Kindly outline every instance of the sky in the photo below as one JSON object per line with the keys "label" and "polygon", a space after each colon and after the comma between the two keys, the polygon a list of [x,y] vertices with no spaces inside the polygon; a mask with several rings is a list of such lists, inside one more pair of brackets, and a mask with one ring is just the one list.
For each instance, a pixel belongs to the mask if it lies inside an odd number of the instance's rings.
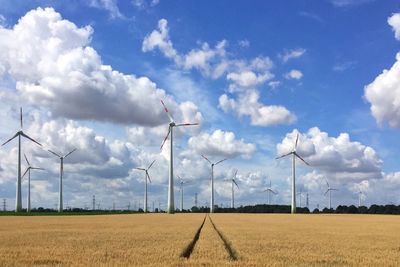
{"label": "sky", "polygon": [[[93,194],[100,208],[137,208],[143,204],[144,174],[133,168],[146,166],[156,160],[149,172],[152,182],[149,186],[149,207],[166,208],[168,176],[169,144],[159,148],[168,130],[169,119],[161,104],[162,99],[177,123],[199,123],[199,126],[176,128],[174,139],[174,172],[184,180],[184,209],[192,208],[196,192],[199,206],[210,205],[210,165],[200,155],[204,155],[214,162],[229,158],[215,167],[215,203],[220,206],[229,207],[231,196],[231,179],[237,168],[235,206],[267,203],[265,189],[271,184],[277,194],[272,196],[272,203],[290,205],[291,159],[274,159],[292,150],[298,133],[299,137],[297,151],[310,165],[297,161],[296,182],[298,193],[298,206],[303,206],[308,192],[310,209],[328,206],[327,183],[338,191],[332,192],[332,205],[358,205],[359,191],[362,191],[362,205],[400,203],[400,142],[398,137],[400,122],[400,3],[387,0],[356,0],[228,1],[102,0],[72,1],[0,1],[0,142],[5,142],[19,130],[19,108],[23,107],[23,131],[43,144],[43,148],[25,139],[21,148],[34,167],[43,167],[46,171],[31,171],[32,206],[54,208],[58,200],[59,160],[48,149],[65,154],[74,149],[78,149],[64,161],[64,205],[72,207],[91,207]],[[0,199],[6,199],[8,209],[14,209],[18,151],[17,140],[0,147]],[[175,177],[175,206],[180,207],[179,179]],[[23,182],[23,207],[26,207],[27,178]],[[28,165],[23,161],[23,171]]]}

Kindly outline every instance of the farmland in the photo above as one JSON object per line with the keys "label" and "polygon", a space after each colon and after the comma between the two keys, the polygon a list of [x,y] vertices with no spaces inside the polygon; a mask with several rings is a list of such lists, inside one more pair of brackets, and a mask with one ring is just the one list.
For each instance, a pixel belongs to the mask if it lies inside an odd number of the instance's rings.
{"label": "farmland", "polygon": [[[40,216],[20,217],[8,216],[0,217],[0,266],[25,266],[29,265],[56,266],[193,266],[215,265],[222,266],[251,266],[264,265],[286,266],[290,265],[303,266],[375,266],[379,265],[396,266],[400,260],[400,216],[362,215],[326,215],[232,214],[213,214],[209,216],[202,214],[136,214],[130,215],[87,216]],[[186,249],[187,255],[181,255]],[[193,248],[187,250],[191,243]]]}

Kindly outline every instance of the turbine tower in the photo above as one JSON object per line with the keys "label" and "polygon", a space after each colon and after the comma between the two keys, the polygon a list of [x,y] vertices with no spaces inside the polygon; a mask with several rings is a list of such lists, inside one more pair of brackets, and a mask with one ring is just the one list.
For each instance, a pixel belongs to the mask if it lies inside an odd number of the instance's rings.
{"label": "turbine tower", "polygon": [[179,176],[177,174],[178,179],[179,177],[180,183],[180,191],[181,193],[180,210],[183,211],[183,196],[184,192],[183,187],[184,184],[188,184],[188,182],[183,181],[183,179]]}
{"label": "turbine tower", "polygon": [[22,129],[23,127],[22,112],[22,108],[20,108],[20,130],[11,138],[2,144],[2,146],[3,146],[15,138],[18,137],[18,173],[16,185],[16,201],[15,212],[20,212],[22,209],[22,205],[21,184],[21,137],[24,137],[39,145],[39,146],[43,146],[42,145],[24,133]]}
{"label": "turbine tower", "polygon": [[360,187],[359,186],[359,191],[357,193],[359,197],[359,202],[358,207],[361,207],[362,203],[362,198],[363,192],[362,192]]}
{"label": "turbine tower", "polygon": [[33,167],[30,164],[30,163],[27,158],[25,154],[24,155],[25,159],[28,165],[28,167],[22,176],[22,179],[28,172],[28,186],[27,203],[27,212],[30,212],[31,208],[31,203],[30,188],[31,190],[30,184],[31,178],[30,174],[31,170],[44,170],[43,168]]}
{"label": "turbine tower", "polygon": [[203,158],[211,164],[211,196],[210,209],[210,213],[213,213],[214,211],[214,166],[215,166],[221,163],[226,160],[227,160],[226,158],[214,163],[211,162],[208,158],[203,155],[201,155]]}
{"label": "turbine tower", "polygon": [[324,195],[327,195],[325,194],[329,193],[329,209],[331,209],[331,191],[338,191],[338,189],[332,188],[330,186],[327,180],[325,180],[327,185],[327,190]]}
{"label": "turbine tower", "polygon": [[298,195],[300,200],[299,203],[300,204],[299,207],[302,207],[302,201],[303,193],[301,189],[300,188],[300,192],[297,192],[296,196],[297,195]]}
{"label": "turbine tower", "polygon": [[288,153],[278,157],[275,159],[279,159],[287,156],[292,155],[292,185],[291,212],[292,214],[296,213],[296,190],[295,177],[296,157],[300,159],[302,161],[307,165],[309,165],[296,151],[299,137],[299,133],[297,133],[297,135],[295,143],[292,151]]}
{"label": "turbine tower", "polygon": [[271,183],[271,179],[269,185],[269,187],[263,191],[266,192],[267,192],[268,198],[268,205],[271,205],[271,196],[270,198],[271,193],[275,194],[276,196],[277,192],[275,192],[272,188]]}
{"label": "turbine tower", "polygon": [[63,180],[62,182],[63,176],[63,169],[64,159],[74,152],[77,149],[74,149],[68,153],[64,156],[49,150],[48,151],[60,159],[60,169],[59,188],[59,195],[58,208],[58,212],[63,212]]}
{"label": "turbine tower", "polygon": [[238,189],[239,189],[239,187],[235,179],[236,179],[237,174],[238,170],[236,169],[232,178],[226,180],[226,181],[230,181],[231,183],[231,207],[233,210],[234,206],[234,186],[235,184]]}
{"label": "turbine tower", "polygon": [[151,184],[151,180],[148,171],[152,166],[154,164],[155,160],[153,160],[153,161],[149,166],[147,169],[143,168],[133,168],[139,170],[146,172],[145,173],[145,186],[144,203],[144,212],[148,212],[148,204],[147,206],[148,198],[147,181],[148,179]]}
{"label": "turbine tower", "polygon": [[171,214],[175,213],[174,202],[174,197],[173,166],[173,129],[174,127],[198,125],[198,123],[186,123],[176,124],[173,118],[169,112],[163,101],[161,100],[162,106],[163,104],[164,109],[168,116],[170,121],[167,135],[165,137],[160,148],[161,150],[169,136],[170,134],[170,153],[169,176],[168,195],[168,203],[167,212]]}

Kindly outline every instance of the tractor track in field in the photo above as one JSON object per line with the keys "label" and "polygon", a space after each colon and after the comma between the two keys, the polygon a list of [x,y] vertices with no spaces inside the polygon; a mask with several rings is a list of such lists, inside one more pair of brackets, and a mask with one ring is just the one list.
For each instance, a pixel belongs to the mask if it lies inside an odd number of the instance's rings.
{"label": "tractor track in field", "polygon": [[196,244],[200,237],[201,233],[202,230],[207,218],[208,218],[213,228],[222,242],[223,242],[224,247],[229,256],[229,260],[235,261],[239,259],[238,253],[236,251],[233,247],[231,243],[226,237],[216,226],[209,215],[208,213],[204,218],[203,221],[198,229],[195,234],[193,238],[190,242],[184,249],[179,256],[184,258],[189,259],[196,245]]}

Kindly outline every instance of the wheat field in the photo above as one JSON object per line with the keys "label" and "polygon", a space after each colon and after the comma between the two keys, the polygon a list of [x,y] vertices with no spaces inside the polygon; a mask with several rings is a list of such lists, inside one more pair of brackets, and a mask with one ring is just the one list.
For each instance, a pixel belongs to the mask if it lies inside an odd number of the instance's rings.
{"label": "wheat field", "polygon": [[[400,216],[364,215],[330,215],[226,214],[213,214],[208,217],[204,214],[135,214],[129,215],[72,216],[30,216],[26,217],[10,216],[0,217],[0,266],[378,266],[400,266]],[[182,253],[191,243],[195,244],[187,257],[183,257]],[[235,253],[233,258],[227,247]]]}

